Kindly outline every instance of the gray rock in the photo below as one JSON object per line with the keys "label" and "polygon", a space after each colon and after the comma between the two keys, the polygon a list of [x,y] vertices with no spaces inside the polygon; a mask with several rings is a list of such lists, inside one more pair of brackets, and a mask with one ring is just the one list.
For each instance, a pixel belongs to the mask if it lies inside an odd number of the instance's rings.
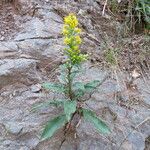
{"label": "gray rock", "polygon": [[2,41],[6,38],[3,36],[2,36],[0,37],[0,41]]}
{"label": "gray rock", "polygon": [[5,122],[5,127],[8,132],[14,135],[16,135],[20,134],[23,129],[23,126],[17,122],[7,122],[6,124]]}
{"label": "gray rock", "polygon": [[133,132],[128,138],[128,140],[132,145],[132,150],[144,150],[145,146],[145,139],[142,134],[141,134],[137,132]]}
{"label": "gray rock", "polygon": [[12,41],[8,42],[0,42],[0,52],[17,52],[18,50],[17,43],[16,43]]}
{"label": "gray rock", "polygon": [[30,77],[28,76],[35,78],[36,80],[36,76],[33,76],[33,71],[35,70],[36,64],[37,61],[36,61],[32,59],[29,59],[21,58],[19,59],[8,59],[0,60],[0,88],[1,88],[9,84],[16,82],[22,81],[27,83],[30,81],[25,78],[26,77]]}
{"label": "gray rock", "polygon": [[35,84],[37,85],[32,85],[31,87],[31,91],[34,93],[36,93],[40,91],[42,87],[41,88],[41,84]]}
{"label": "gray rock", "polygon": [[0,61],[0,65],[1,63],[0,67],[1,73],[0,71],[0,76],[5,75],[7,75],[14,72],[15,70],[18,71],[22,70],[22,71],[28,68],[29,68],[30,65],[35,64],[36,61],[31,59],[27,59],[21,58],[19,59],[7,59]]}
{"label": "gray rock", "polygon": [[31,138],[26,141],[25,142],[26,146],[27,144],[29,148],[30,146],[30,149],[34,149],[38,144],[40,141],[38,138]]}
{"label": "gray rock", "polygon": [[9,147],[13,142],[9,140],[5,140],[4,142],[3,140],[3,145],[7,147]]}
{"label": "gray rock", "polygon": [[26,146],[23,147],[22,147],[18,150],[29,150],[31,149]]}
{"label": "gray rock", "polygon": [[[44,20],[41,20],[37,18],[35,18],[29,21],[24,24],[25,31],[23,31],[17,35],[15,39],[16,41],[29,39],[36,38],[34,39],[38,38],[43,37],[43,38],[48,37],[58,37],[56,36],[60,35],[62,29],[62,25],[60,21],[59,16],[55,16],[57,15],[51,12],[46,12],[46,14],[44,15],[46,15]],[[59,21],[54,21],[57,19]],[[48,17],[49,16],[51,17]]]}

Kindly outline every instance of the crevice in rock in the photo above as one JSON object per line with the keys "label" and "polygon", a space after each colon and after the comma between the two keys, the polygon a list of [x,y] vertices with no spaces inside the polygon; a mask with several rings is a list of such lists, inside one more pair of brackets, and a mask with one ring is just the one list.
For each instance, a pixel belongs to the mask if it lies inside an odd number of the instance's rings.
{"label": "crevice in rock", "polygon": [[143,150],[149,150],[150,146],[150,136],[148,136],[145,140],[145,149]]}
{"label": "crevice in rock", "polygon": [[16,42],[20,42],[28,40],[41,39],[58,39],[64,37],[62,35],[58,35],[57,37],[52,36],[42,37],[35,37],[23,39],[17,40],[14,41]]}

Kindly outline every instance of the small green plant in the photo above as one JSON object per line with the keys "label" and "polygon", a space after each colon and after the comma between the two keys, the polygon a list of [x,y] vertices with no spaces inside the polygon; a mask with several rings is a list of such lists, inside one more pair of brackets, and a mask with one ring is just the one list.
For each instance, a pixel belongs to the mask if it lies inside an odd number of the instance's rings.
{"label": "small green plant", "polygon": [[135,32],[135,31],[139,32],[140,31],[138,30],[143,31],[143,29],[149,30],[150,28],[150,4],[149,0],[133,0],[129,1],[129,2],[127,6],[127,14],[125,18],[125,24],[128,31],[131,31]]}
{"label": "small green plant", "polygon": [[135,0],[135,14],[137,15],[139,23],[143,20],[144,20],[146,24],[146,28],[150,30],[150,1],[148,0]]}
{"label": "small green plant", "polygon": [[120,8],[119,7],[118,1],[116,0],[109,0],[108,2],[108,6],[109,5],[112,12],[116,14]]}
{"label": "small green plant", "polygon": [[81,70],[81,66],[82,62],[86,61],[88,57],[87,55],[83,54],[81,54],[79,47],[82,41],[79,35],[81,31],[78,27],[78,21],[75,15],[73,14],[68,15],[70,16],[65,17],[64,22],[63,32],[64,38],[64,42],[66,46],[65,50],[64,48],[64,53],[67,58],[66,62],[62,65],[60,67],[61,72],[60,73],[60,82],[56,83],[45,83],[43,84],[43,88],[50,90],[54,92],[61,93],[64,95],[64,99],[58,100],[60,99],[52,100],[48,101],[45,103],[40,104],[34,107],[34,109],[38,109],[42,107],[46,107],[52,105],[63,108],[63,113],[56,117],[50,120],[46,125],[41,136],[42,140],[48,139],[48,138],[52,137],[55,132],[60,128],[64,126],[66,130],[71,124],[72,119],[73,120],[75,115],[78,115],[89,121],[94,124],[97,130],[104,134],[106,134],[110,132],[109,128],[103,120],[98,118],[94,112],[92,110],[84,108],[85,106],[84,104],[86,100],[83,100],[83,96],[87,93],[91,93],[101,84],[100,81],[96,80],[86,83],[75,81],[75,78],[77,75]]}
{"label": "small green plant", "polygon": [[103,49],[103,52],[102,56],[104,57],[105,61],[107,67],[111,67],[115,68],[113,67],[118,66],[118,59],[121,48],[117,42],[117,45],[114,45],[111,40],[110,37],[109,39],[107,34],[105,34],[102,38],[102,42],[101,46],[102,44],[101,48]]}
{"label": "small green plant", "polygon": [[120,1],[120,3],[116,0],[111,0],[107,1],[109,2],[108,4],[110,8],[110,9],[114,15],[115,16],[119,19],[118,20],[122,21],[124,29],[125,35],[132,31],[133,32],[141,33],[140,32],[144,30],[142,29],[150,30],[150,1],[148,0],[134,0],[124,1]]}
{"label": "small green plant", "polygon": [[118,64],[117,55],[118,55],[118,51],[119,50],[110,48],[105,52],[104,56],[105,54],[105,59],[108,64],[108,65],[115,66]]}

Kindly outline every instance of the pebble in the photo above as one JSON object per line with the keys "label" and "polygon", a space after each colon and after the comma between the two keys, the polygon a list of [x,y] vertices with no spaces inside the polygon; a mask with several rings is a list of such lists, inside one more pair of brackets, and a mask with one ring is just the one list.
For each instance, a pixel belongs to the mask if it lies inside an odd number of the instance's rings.
{"label": "pebble", "polygon": [[31,90],[33,93],[37,93],[40,92],[42,87],[41,88],[41,84],[36,84],[31,86]]}
{"label": "pebble", "polygon": [[20,133],[21,133],[21,132],[23,128],[23,126],[22,125],[15,122],[9,122],[5,124],[5,127],[8,132],[12,134],[17,135]]}

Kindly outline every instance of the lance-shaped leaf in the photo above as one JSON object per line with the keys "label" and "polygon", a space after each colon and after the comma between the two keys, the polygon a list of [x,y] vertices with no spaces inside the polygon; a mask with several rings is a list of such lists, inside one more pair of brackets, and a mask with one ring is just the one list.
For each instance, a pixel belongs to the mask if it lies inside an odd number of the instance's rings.
{"label": "lance-shaped leaf", "polygon": [[110,129],[109,128],[106,124],[105,122],[98,118],[94,112],[90,110],[87,109],[83,109],[82,107],[83,116],[86,120],[94,124],[94,125],[98,131],[104,134],[106,134],[110,133]]}
{"label": "lance-shaped leaf", "polygon": [[64,111],[66,115],[67,121],[70,121],[72,114],[76,111],[76,107],[77,105],[76,101],[65,101],[64,104]]}
{"label": "lance-shaped leaf", "polygon": [[66,116],[65,115],[61,115],[49,121],[45,127],[42,134],[41,139],[41,140],[45,140],[53,136],[54,133],[60,128],[65,125],[66,121],[67,123]]}
{"label": "lance-shaped leaf", "polygon": [[85,88],[83,83],[81,82],[75,82],[73,85],[74,94],[76,98],[82,97],[85,93]]}
{"label": "lance-shaped leaf", "polygon": [[50,90],[54,92],[60,93],[64,93],[65,92],[65,88],[63,84],[57,83],[46,83],[42,84],[42,87],[46,89]]}
{"label": "lance-shaped leaf", "polygon": [[53,106],[57,106],[55,107],[62,106],[65,100],[66,102],[66,99],[65,99],[63,100],[49,100],[49,101],[38,104],[33,105],[31,112],[32,110],[33,112],[38,110],[44,108],[48,107],[52,105]]}
{"label": "lance-shaped leaf", "polygon": [[71,80],[73,80],[77,75],[77,74],[81,73],[81,69],[80,65],[74,65],[72,68],[72,70],[70,76]]}
{"label": "lance-shaped leaf", "polygon": [[97,88],[99,86],[100,82],[99,80],[96,80],[92,81],[86,84],[85,84],[84,88],[85,87],[86,92],[91,92]]}
{"label": "lance-shaped leaf", "polygon": [[65,84],[68,82],[67,75],[67,64],[62,64],[64,65],[60,65],[59,69],[60,67],[60,74],[58,78],[60,82],[60,83]]}
{"label": "lance-shaped leaf", "polygon": [[73,80],[80,71],[76,70],[74,71],[72,71],[70,75],[71,80]]}
{"label": "lance-shaped leaf", "polygon": [[84,91],[85,90],[84,85],[82,82],[75,82],[73,85],[73,89],[76,90],[80,90]]}

